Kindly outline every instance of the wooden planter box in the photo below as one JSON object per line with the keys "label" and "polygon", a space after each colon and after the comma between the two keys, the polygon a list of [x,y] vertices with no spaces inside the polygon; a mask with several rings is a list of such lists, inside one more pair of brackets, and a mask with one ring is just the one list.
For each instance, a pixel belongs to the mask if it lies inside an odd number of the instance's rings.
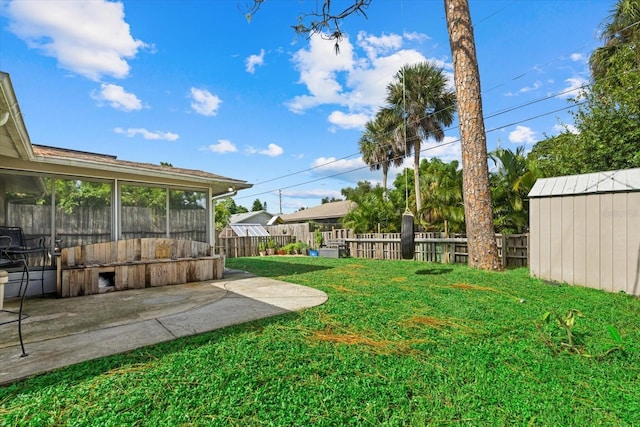
{"label": "wooden planter box", "polygon": [[58,280],[58,296],[63,297],[87,295],[113,291],[179,284],[208,280],[222,279],[224,267],[222,257],[215,255],[209,255],[210,248],[208,244],[200,242],[181,241],[172,239],[134,239],[130,240],[102,243],[62,249],[60,274]]}

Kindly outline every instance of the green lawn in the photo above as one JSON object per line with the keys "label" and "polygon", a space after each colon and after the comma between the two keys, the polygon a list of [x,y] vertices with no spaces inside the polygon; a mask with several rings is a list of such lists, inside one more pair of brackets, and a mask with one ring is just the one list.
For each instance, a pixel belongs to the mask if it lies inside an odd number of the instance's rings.
{"label": "green lawn", "polygon": [[[227,266],[324,290],[330,298],[323,306],[184,339],[77,365],[0,389],[0,424],[5,425],[115,425],[392,425],[639,425],[640,421],[640,300],[623,294],[613,294],[577,287],[551,285],[529,278],[527,268],[498,273],[478,271],[462,266],[413,262],[278,256],[274,257],[227,259]],[[556,323],[542,323],[538,320],[548,311],[563,315],[575,308],[583,314],[571,329],[579,355],[566,350],[567,332]],[[621,336],[622,350],[616,338],[616,331]]]}

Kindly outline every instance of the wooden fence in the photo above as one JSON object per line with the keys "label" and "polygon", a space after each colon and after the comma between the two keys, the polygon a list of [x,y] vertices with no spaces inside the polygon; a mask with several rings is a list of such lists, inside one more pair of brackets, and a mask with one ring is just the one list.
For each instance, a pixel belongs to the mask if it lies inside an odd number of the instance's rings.
{"label": "wooden fence", "polygon": [[[467,238],[459,236],[445,237],[439,233],[415,233],[415,254],[414,259],[420,261],[444,263],[468,263]],[[401,259],[401,239],[399,233],[364,234],[345,239],[350,256],[358,258],[381,259]],[[528,234],[510,235],[497,234],[496,238],[498,249],[498,253],[505,267],[523,267],[528,265]]]}
{"label": "wooden fence", "polygon": [[[400,233],[376,233],[354,235],[352,230],[342,229],[321,232],[325,242],[345,241],[350,257],[386,260],[394,260],[401,259],[401,238]],[[414,260],[426,262],[447,263],[468,263],[467,238],[462,235],[451,235],[445,238],[443,233],[415,233],[415,253]],[[498,253],[505,267],[523,267],[528,266],[528,234],[508,235],[497,234],[496,239],[498,247]],[[228,257],[259,256],[258,247],[260,242],[266,242],[267,237],[235,237],[226,239],[219,239],[219,248]],[[279,248],[293,241],[304,241],[314,247],[313,233],[309,232],[308,239],[300,239],[296,233],[288,231],[284,234],[273,233],[270,229]]]}
{"label": "wooden fence", "polygon": [[309,223],[304,223],[302,224],[285,224],[266,226],[264,227],[271,236],[289,236],[297,242],[303,242],[312,245],[314,235],[313,231],[311,231]]}
{"label": "wooden fence", "polygon": [[255,237],[247,236],[239,237],[219,238],[217,248],[218,252],[224,254],[225,257],[230,258],[258,256],[259,254],[259,247],[260,243],[266,243],[270,238],[274,240],[278,248],[282,247],[294,241],[291,235],[277,235],[270,237]]}

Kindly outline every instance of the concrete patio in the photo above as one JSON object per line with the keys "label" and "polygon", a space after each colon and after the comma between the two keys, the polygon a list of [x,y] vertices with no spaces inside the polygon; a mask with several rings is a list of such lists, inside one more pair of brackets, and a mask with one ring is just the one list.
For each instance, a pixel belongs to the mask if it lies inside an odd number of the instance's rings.
{"label": "concrete patio", "polygon": [[[137,348],[238,324],[320,305],[327,300],[327,295],[319,290],[252,275],[242,271],[227,271],[223,280],[131,290],[63,299],[49,297],[27,298],[23,311],[30,316],[22,321],[22,332],[27,356],[23,358],[19,342],[17,321],[0,325],[0,385],[5,385],[18,380],[84,361],[129,351]],[[5,300],[5,310],[18,310],[19,300]],[[0,316],[0,323],[10,320],[11,314],[3,312]]]}

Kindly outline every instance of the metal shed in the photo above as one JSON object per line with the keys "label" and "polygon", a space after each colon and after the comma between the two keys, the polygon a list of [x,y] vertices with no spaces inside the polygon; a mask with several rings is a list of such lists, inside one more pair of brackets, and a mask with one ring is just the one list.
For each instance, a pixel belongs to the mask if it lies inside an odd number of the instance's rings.
{"label": "metal shed", "polygon": [[539,179],[530,191],[530,274],[541,279],[563,282],[616,292],[621,291],[640,296],[640,168],[578,175]]}

